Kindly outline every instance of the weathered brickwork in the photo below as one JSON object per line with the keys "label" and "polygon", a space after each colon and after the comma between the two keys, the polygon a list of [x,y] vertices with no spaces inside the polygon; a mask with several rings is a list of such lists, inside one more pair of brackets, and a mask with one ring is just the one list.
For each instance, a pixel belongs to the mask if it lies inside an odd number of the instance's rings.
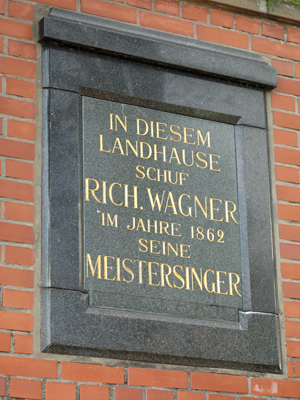
{"label": "weathered brickwork", "polygon": [[[239,400],[300,399],[300,159],[300,20],[298,26],[266,18],[261,14],[248,14],[200,1],[194,2],[170,0],[56,0],[24,1],[0,0],[0,288],[0,399],[91,400]],[[278,70],[278,86],[269,97],[271,158],[274,162],[274,180],[277,189],[273,194],[277,206],[273,211],[278,221],[275,231],[281,258],[276,261],[282,267],[278,279],[280,307],[284,315],[286,337],[283,345],[284,375],[261,376],[257,374],[215,373],[206,369],[194,368],[140,367],[116,362],[113,367],[105,365],[97,357],[91,365],[79,357],[69,358],[41,355],[38,350],[38,338],[33,337],[34,323],[34,310],[39,310],[39,264],[35,250],[40,237],[39,216],[35,215],[35,206],[39,211],[40,186],[35,177],[40,175],[40,161],[35,164],[35,156],[42,151],[35,148],[36,135],[41,135],[40,129],[36,129],[37,110],[41,101],[36,92],[37,46],[33,33],[34,7],[38,3],[54,6],[176,34],[260,53]]]}

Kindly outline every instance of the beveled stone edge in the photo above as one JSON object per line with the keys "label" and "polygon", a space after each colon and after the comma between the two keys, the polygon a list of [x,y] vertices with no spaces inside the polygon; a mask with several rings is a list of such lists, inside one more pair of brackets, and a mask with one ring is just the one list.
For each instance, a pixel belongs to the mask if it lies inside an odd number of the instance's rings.
{"label": "beveled stone edge", "polygon": [[102,18],[74,12],[52,8],[49,14],[40,21],[39,30],[39,41],[43,43],[59,43],[79,46],[84,49],[90,49],[140,61],[203,75],[211,76],[236,82],[240,82],[268,89],[274,89],[277,85],[277,70],[266,63],[260,55],[247,51],[162,32],[118,22]]}

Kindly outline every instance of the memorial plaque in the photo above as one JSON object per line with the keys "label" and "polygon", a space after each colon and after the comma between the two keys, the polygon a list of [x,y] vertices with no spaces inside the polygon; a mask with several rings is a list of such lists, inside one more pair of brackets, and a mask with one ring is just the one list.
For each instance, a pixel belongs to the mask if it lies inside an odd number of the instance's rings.
{"label": "memorial plaque", "polygon": [[265,92],[277,85],[276,70],[265,63],[259,55],[239,50],[145,29],[63,10],[53,9],[40,23],[39,39],[42,44],[43,72],[43,170],[42,193],[41,350],[45,352],[84,355],[126,360],[271,372],[281,372],[279,325],[276,294]]}
{"label": "memorial plaque", "polygon": [[83,97],[83,106],[84,241],[85,273],[85,289],[90,292],[90,304],[94,306],[148,312],[194,318],[214,319],[235,321],[242,306],[241,263],[234,125],[226,124],[97,99]]}

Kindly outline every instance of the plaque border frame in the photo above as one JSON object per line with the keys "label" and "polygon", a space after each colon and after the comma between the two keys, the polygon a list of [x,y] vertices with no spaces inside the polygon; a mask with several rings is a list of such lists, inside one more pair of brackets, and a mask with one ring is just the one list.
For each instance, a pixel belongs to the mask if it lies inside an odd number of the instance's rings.
{"label": "plaque border frame", "polygon": [[[276,303],[275,267],[268,156],[265,91],[277,86],[277,71],[265,63],[259,55],[167,34],[63,10],[52,9],[49,15],[41,19],[39,27],[39,40],[43,46],[43,173],[42,196],[42,318],[41,348],[43,352],[97,356],[118,359],[198,366],[229,368],[282,373],[278,313]],[[81,153],[81,97],[84,95],[133,104],[235,124],[241,230],[244,239],[241,248],[243,260],[243,290],[244,306],[237,323],[210,321],[194,321],[188,319],[88,307],[88,294],[82,290],[81,209],[82,188],[80,183]],[[118,71],[149,78],[150,83],[171,76],[185,91],[190,90],[190,97],[174,100],[171,95],[153,93],[146,84],[145,94],[141,94],[138,88],[129,95],[125,82],[117,77],[114,67]],[[112,69],[112,74],[108,79],[100,78],[96,83],[97,68]],[[203,92],[204,104],[197,108],[200,99],[192,90],[192,83],[197,83]],[[208,89],[221,94],[210,106]],[[227,98],[232,100],[231,110],[223,101]],[[258,154],[254,161],[253,154]]]}

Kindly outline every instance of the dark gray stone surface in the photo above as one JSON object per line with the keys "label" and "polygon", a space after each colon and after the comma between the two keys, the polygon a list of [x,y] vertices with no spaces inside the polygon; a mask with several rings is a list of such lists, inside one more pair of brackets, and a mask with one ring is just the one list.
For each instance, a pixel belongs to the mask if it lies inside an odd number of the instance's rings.
{"label": "dark gray stone surface", "polygon": [[40,22],[39,40],[44,43],[49,41],[73,44],[103,52],[107,52],[153,64],[160,64],[166,66],[171,66],[178,70],[182,69],[193,72],[222,77],[228,80],[241,81],[264,87],[272,88],[277,86],[277,76],[276,69],[267,65],[259,55],[236,49],[159,32],[153,30],[140,28],[126,24],[58,9],[52,9],[49,15]]}
{"label": "dark gray stone surface", "polygon": [[[41,39],[43,46],[44,124],[43,139],[42,316],[42,351],[190,365],[196,365],[276,372],[281,372],[278,320],[275,298],[275,280],[267,144],[264,89],[276,86],[275,70],[264,63],[260,56],[237,50],[169,35],[61,10],[55,10],[41,22]],[[224,310],[215,302],[201,302],[201,319],[195,302],[187,310],[177,297],[168,313],[167,298],[161,299],[164,313],[158,312],[159,306],[155,301],[149,309],[145,301],[137,301],[130,311],[120,306],[126,295],[129,303],[133,300],[128,292],[109,297],[106,291],[84,286],[83,227],[83,127],[82,120],[84,116],[82,102],[87,96],[91,104],[105,100],[116,103],[116,107],[139,106],[147,113],[165,112],[175,114],[173,118],[196,118],[211,126],[223,126],[235,142],[236,160],[236,180],[220,189],[234,193],[238,200],[240,255],[236,261],[242,272],[243,304],[225,304]],[[113,237],[109,237],[112,248],[119,246]],[[128,164],[124,162],[119,165],[123,175]],[[98,125],[91,120],[90,129],[98,129]],[[107,172],[115,167],[108,163]]]}
{"label": "dark gray stone surface", "polygon": [[205,324],[193,319],[165,317],[148,314],[143,314],[101,309],[92,309],[88,307],[88,296],[77,291],[68,291],[57,289],[42,289],[42,302],[44,306],[43,312],[50,315],[51,325],[47,324],[42,325],[42,346],[45,351],[54,351],[66,354],[82,354],[133,360],[170,363],[184,365],[208,366],[252,370],[266,372],[278,372],[280,367],[279,353],[273,350],[279,346],[278,329],[278,315],[248,312],[240,312],[239,323],[208,322]]}

